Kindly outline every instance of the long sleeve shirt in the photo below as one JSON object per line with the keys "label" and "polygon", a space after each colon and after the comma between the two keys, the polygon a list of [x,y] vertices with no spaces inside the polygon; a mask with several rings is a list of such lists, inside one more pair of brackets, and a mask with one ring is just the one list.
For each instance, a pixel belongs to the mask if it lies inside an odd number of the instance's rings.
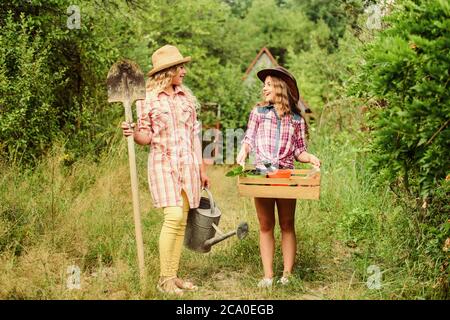
{"label": "long sleeve shirt", "polygon": [[301,153],[307,150],[305,134],[306,130],[305,120],[300,116],[295,114],[289,114],[279,118],[273,105],[256,107],[251,111],[249,119],[246,133],[241,143],[247,143],[255,154],[256,168],[265,169],[264,163],[269,163],[273,166],[279,168],[294,169],[293,161],[298,158]]}
{"label": "long sleeve shirt", "polygon": [[163,91],[156,95],[147,95],[145,101],[137,104],[138,123],[137,127],[139,131],[145,132],[151,137],[150,152],[148,160],[148,179],[154,207],[182,206],[183,200],[181,193],[183,188],[188,196],[190,208],[195,208],[199,205],[201,190],[201,184],[199,166],[201,162],[194,149],[195,142],[200,131],[200,127],[197,117],[195,107],[182,87],[176,86],[173,97]]}

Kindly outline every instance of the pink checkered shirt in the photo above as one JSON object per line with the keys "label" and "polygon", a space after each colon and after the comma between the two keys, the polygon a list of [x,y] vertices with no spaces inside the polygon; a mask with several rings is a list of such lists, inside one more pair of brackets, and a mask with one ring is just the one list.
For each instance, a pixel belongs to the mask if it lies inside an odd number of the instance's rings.
{"label": "pink checkered shirt", "polygon": [[280,119],[276,113],[275,108],[271,106],[255,107],[250,114],[246,133],[241,143],[247,143],[250,147],[252,152],[255,152],[255,164],[257,168],[265,169],[264,163],[267,162],[278,168],[294,169],[293,162],[302,152],[307,150],[305,134],[306,129],[304,120],[301,116],[289,114]]}
{"label": "pink checkered shirt", "polygon": [[197,208],[199,204],[201,191],[201,184],[199,166],[201,159],[197,159],[194,149],[194,139],[198,139],[200,128],[196,113],[195,106],[181,87],[177,85],[173,98],[165,92],[160,92],[157,96],[147,93],[145,101],[140,100],[136,104],[138,119],[137,129],[147,133],[151,136],[150,152],[148,160],[148,179],[154,207],[182,206],[183,200],[181,192],[184,188],[191,208]]}

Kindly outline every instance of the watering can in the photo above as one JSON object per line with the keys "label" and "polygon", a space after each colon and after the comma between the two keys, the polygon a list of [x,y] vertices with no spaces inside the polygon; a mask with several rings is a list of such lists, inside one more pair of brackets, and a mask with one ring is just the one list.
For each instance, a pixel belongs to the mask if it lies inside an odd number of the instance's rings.
{"label": "watering can", "polygon": [[240,223],[237,229],[224,234],[218,227],[221,214],[220,210],[216,205],[210,191],[205,188],[208,197],[201,197],[199,207],[194,209],[190,209],[185,233],[184,244],[188,249],[202,253],[206,253],[211,250],[211,246],[228,238],[236,234],[241,241],[248,233],[248,225],[246,222]]}

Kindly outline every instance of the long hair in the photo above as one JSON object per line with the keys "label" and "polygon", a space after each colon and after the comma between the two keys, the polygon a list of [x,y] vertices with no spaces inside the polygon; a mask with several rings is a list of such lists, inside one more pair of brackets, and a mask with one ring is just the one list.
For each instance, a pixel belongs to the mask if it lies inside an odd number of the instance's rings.
{"label": "long hair", "polygon": [[[146,84],[146,90],[148,95],[152,96],[156,96],[166,88],[172,83],[172,79],[177,75],[180,69],[183,64],[179,64],[163,70],[156,73],[149,77]],[[189,88],[185,85],[181,85],[181,88],[197,111],[199,109],[200,105],[197,99]]]}
{"label": "long hair", "polygon": [[[309,136],[308,124],[304,112],[299,108],[298,103],[301,103],[301,99],[297,102],[292,95],[285,81],[277,77],[273,76],[267,76],[271,79],[275,94],[273,103],[276,111],[280,118],[290,113],[293,115],[295,114],[302,117],[305,125],[306,140]],[[268,104],[263,101],[256,104],[260,106]]]}
{"label": "long hair", "polygon": [[154,74],[148,78],[146,86],[147,92],[151,95],[157,95],[170,85],[174,76],[178,73],[180,65],[178,65],[165,69]]}
{"label": "long hair", "polygon": [[290,108],[288,88],[285,82],[279,78],[272,76],[268,76],[272,82],[272,86],[274,90],[274,100],[273,102],[276,110],[279,116],[282,117],[286,115],[290,112]]}
{"label": "long hair", "polygon": [[[301,112],[297,106],[297,104],[292,95],[289,91],[289,89],[285,81],[277,77],[273,76],[268,76],[272,82],[272,86],[274,89],[274,101],[271,101],[274,105],[278,115],[281,117],[290,113],[295,114],[302,116]],[[259,102],[258,105],[265,105],[267,102]]]}

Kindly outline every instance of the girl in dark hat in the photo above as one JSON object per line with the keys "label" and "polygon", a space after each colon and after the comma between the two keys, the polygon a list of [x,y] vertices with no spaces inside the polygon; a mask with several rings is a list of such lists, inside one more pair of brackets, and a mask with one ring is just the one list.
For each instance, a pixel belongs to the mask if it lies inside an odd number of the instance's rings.
{"label": "girl in dark hat", "polygon": [[[320,160],[315,156],[307,152],[306,139],[306,123],[299,107],[300,96],[296,81],[292,74],[283,67],[260,70],[257,75],[264,84],[263,91],[264,102],[257,105],[251,112],[246,133],[242,142],[242,146],[237,158],[237,163],[243,165],[250,151],[255,151],[256,168],[263,171],[270,167],[280,169],[294,169],[294,160],[306,163],[310,163],[316,167],[320,167]],[[273,260],[275,248],[274,230],[275,224],[275,204],[277,207],[282,239],[282,249],[284,266],[283,275],[278,282],[284,285],[287,284],[291,275],[295,260],[296,251],[295,216],[296,199],[255,198],[255,204],[260,227],[260,250],[264,272],[264,278],[258,283],[258,287],[271,287],[273,283]]]}

